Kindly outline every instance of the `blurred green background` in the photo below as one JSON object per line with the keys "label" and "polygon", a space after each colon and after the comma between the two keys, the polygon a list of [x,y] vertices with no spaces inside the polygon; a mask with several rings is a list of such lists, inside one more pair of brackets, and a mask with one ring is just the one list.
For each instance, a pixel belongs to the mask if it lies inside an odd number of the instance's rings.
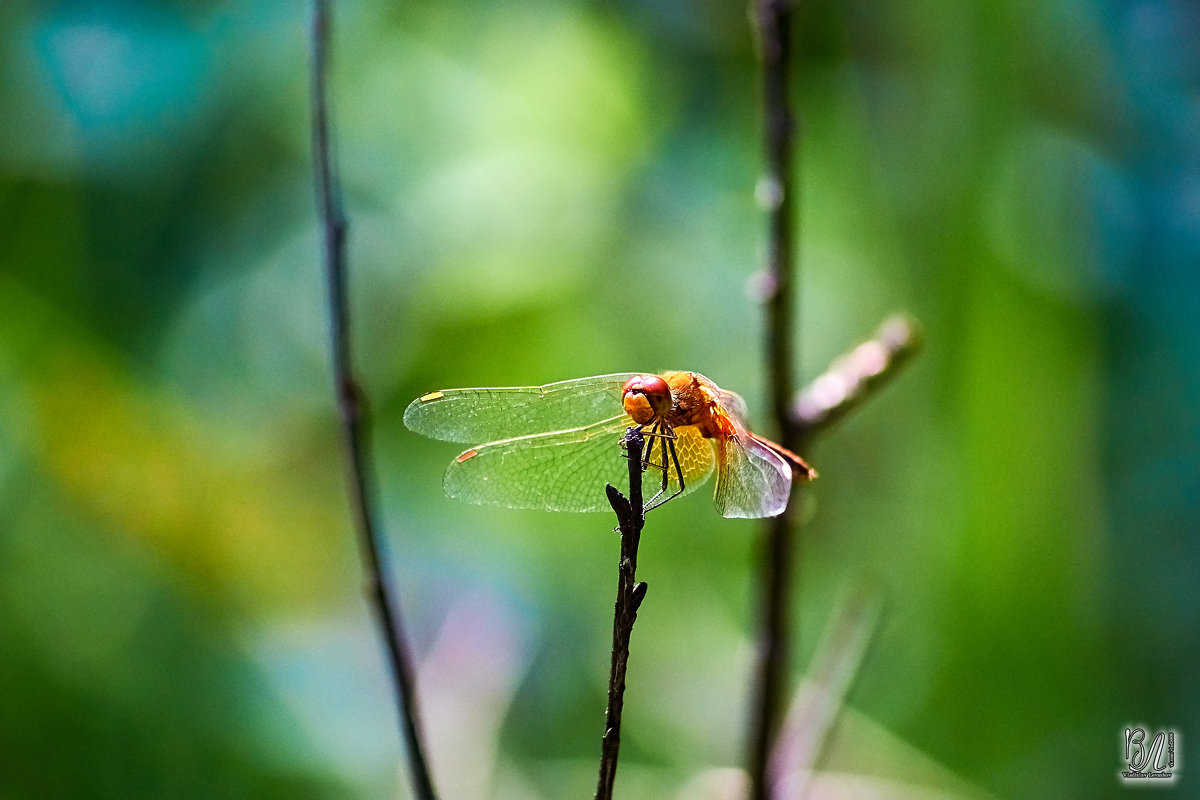
{"label": "blurred green background", "polygon": [[[883,588],[887,608],[826,769],[922,786],[968,786],[1003,797],[1120,798],[1121,733],[1129,722],[1179,730],[1184,774],[1173,793],[1194,794],[1200,699],[1200,10],[1187,2],[801,2],[796,77],[802,120],[798,373],[807,381],[897,309],[921,319],[928,346],[899,379],[805,454],[821,472],[801,546],[797,680],[843,589],[863,579]],[[0,797],[408,797],[382,652],[363,598],[332,399],[308,146],[308,5],[294,2],[3,2],[0,19]],[[433,767],[446,799],[591,797],[603,718],[617,552],[611,517],[510,511],[459,505],[441,495],[440,474],[458,449],[409,434],[400,418],[410,399],[438,387],[540,383],[612,371],[694,369],[741,393],[763,418],[762,312],[752,296],[766,229],[753,197],[760,166],[755,54],[741,2],[371,3],[335,3],[334,120],[348,214],[357,361],[374,408],[381,511],[417,657]],[[651,585],[633,640],[618,793],[625,797],[717,797],[743,759],[760,525],[718,518],[702,491],[651,515],[638,574]]]}

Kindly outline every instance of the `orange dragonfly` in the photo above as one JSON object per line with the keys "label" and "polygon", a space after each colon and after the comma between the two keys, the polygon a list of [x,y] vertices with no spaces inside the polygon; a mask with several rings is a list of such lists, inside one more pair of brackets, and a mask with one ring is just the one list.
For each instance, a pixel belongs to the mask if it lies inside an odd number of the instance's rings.
{"label": "orange dragonfly", "polygon": [[722,516],[750,518],[777,516],[787,505],[793,479],[807,481],[817,475],[798,455],[749,431],[745,403],[739,395],[722,389],[700,373],[678,371],[655,374],[622,373],[582,378],[533,387],[455,389],[432,392],[415,399],[404,412],[404,423],[413,431],[432,438],[475,445],[458,456],[444,475],[446,495],[472,503],[557,511],[601,511],[609,508],[604,486],[627,484],[628,468],[618,446],[628,427],[639,427],[647,437],[643,460],[643,489],[647,497],[658,490],[645,506],[648,510],[704,484],[716,468],[715,507]]}

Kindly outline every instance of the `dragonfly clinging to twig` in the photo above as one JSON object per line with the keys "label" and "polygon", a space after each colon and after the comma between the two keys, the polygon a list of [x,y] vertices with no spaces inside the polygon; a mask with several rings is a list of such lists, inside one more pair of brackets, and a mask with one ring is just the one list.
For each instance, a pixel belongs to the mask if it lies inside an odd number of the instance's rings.
{"label": "dragonfly clinging to twig", "polygon": [[798,455],[749,431],[745,403],[739,395],[722,389],[700,373],[677,371],[660,374],[622,373],[569,380],[535,387],[453,389],[429,393],[411,402],[403,417],[408,428],[429,437],[468,444],[482,441],[458,456],[445,473],[444,486],[447,495],[473,503],[562,511],[600,511],[609,508],[603,484],[620,485],[627,470],[618,444],[628,427],[640,427],[647,440],[643,458],[645,490],[656,493],[647,504],[648,510],[704,484],[715,468],[717,476],[714,500],[717,511],[725,517],[763,517],[779,515],[787,505],[793,480],[809,481],[817,475]]}

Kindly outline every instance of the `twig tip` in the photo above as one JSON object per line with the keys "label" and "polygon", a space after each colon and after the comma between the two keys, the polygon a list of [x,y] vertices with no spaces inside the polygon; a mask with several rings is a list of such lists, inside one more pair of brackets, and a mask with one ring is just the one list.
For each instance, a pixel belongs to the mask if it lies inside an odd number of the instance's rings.
{"label": "twig tip", "polygon": [[643,582],[637,582],[632,589],[631,604],[631,610],[636,613],[645,597],[648,589],[647,583]]}
{"label": "twig tip", "polygon": [[622,524],[629,519],[632,514],[631,506],[628,499],[615,487],[611,484],[606,484],[606,494],[610,504]]}

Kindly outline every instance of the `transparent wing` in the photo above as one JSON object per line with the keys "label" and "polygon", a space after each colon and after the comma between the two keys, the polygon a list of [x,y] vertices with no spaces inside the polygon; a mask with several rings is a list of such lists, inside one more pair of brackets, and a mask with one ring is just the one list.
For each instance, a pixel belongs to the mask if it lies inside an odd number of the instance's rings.
{"label": "transparent wing", "polygon": [[727,413],[734,419],[738,426],[744,429],[749,429],[747,406],[743,398],[738,394],[716,387],[715,391],[718,401]]}
{"label": "transparent wing", "polygon": [[714,501],[718,512],[725,517],[754,518],[775,516],[783,512],[789,500],[793,470],[787,461],[751,436],[740,432],[716,442],[718,475]]}
{"label": "transparent wing", "polygon": [[[628,490],[628,462],[620,443],[627,426],[634,424],[627,415],[623,414],[590,425],[562,431],[497,441],[466,451],[448,467],[444,480],[446,495],[471,503],[556,511],[609,511],[604,484],[610,483],[626,494]],[[713,469],[712,446],[693,429],[677,432],[676,449],[684,475],[687,491],[702,485]],[[661,487],[663,472],[659,466],[649,466],[642,475],[644,497],[648,500]],[[668,490],[673,491],[678,484],[674,469],[668,472]],[[661,445],[656,445],[651,460],[652,465],[661,464]],[[662,439],[647,436],[647,446]]]}
{"label": "transparent wing", "polygon": [[429,393],[413,401],[404,412],[404,423],[413,431],[432,438],[463,443],[488,442],[585,427],[602,420],[607,420],[622,412],[621,388],[636,373],[621,373],[570,380],[533,387],[451,389]]}

